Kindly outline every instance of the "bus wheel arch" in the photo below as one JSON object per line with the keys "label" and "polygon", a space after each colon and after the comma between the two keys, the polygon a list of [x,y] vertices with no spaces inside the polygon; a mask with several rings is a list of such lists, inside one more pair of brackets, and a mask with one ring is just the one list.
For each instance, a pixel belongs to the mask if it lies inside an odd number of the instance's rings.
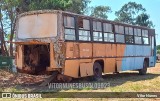
{"label": "bus wheel arch", "polygon": [[104,70],[104,61],[102,60],[96,60],[93,65],[93,71],[94,77],[95,79],[99,79],[102,78],[102,73]]}
{"label": "bus wheel arch", "polygon": [[146,61],[147,65],[148,68],[149,66],[149,58],[145,58],[144,61]]}
{"label": "bus wheel arch", "polygon": [[143,64],[143,68],[141,69],[139,69],[139,74],[142,75],[146,75],[147,71],[147,67],[149,66],[149,58],[145,58]]}

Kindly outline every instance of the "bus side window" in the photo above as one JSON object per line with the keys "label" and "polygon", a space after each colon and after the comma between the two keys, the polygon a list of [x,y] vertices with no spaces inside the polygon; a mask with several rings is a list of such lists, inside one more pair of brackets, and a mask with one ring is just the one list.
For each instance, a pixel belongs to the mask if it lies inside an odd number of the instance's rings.
{"label": "bus side window", "polygon": [[116,42],[121,43],[125,43],[124,36],[124,26],[119,25],[115,25],[116,38]]}
{"label": "bus side window", "polygon": [[104,37],[104,41],[107,42],[114,42],[114,35],[113,31],[112,24],[107,23],[103,23],[103,27]]}
{"label": "bus side window", "polygon": [[86,19],[79,17],[78,20],[79,34],[79,40],[84,41],[90,41],[91,40],[90,35],[90,24],[88,19]]}
{"label": "bus side window", "polygon": [[149,44],[149,41],[148,30],[142,30],[142,38],[143,44]]}
{"label": "bus side window", "polygon": [[102,23],[98,21],[93,21],[93,41],[103,41],[102,32]]}
{"label": "bus side window", "polygon": [[134,43],[133,28],[131,27],[125,27],[125,37],[126,43]]}
{"label": "bus side window", "polygon": [[76,40],[75,35],[75,21],[74,17],[66,16],[64,16],[64,25],[65,39],[68,40]]}
{"label": "bus side window", "polygon": [[135,37],[134,35],[135,39],[135,44],[142,44],[141,29],[134,28],[134,33]]}

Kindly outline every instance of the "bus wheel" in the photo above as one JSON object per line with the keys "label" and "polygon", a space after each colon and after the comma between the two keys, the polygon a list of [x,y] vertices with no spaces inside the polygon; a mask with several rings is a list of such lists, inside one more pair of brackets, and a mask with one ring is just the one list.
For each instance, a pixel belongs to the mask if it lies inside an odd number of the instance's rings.
{"label": "bus wheel", "polygon": [[147,62],[145,61],[144,60],[143,67],[142,69],[139,69],[139,74],[141,75],[145,75],[147,72]]}
{"label": "bus wheel", "polygon": [[102,77],[102,69],[101,65],[97,62],[95,62],[93,67],[94,79],[97,80],[101,79]]}

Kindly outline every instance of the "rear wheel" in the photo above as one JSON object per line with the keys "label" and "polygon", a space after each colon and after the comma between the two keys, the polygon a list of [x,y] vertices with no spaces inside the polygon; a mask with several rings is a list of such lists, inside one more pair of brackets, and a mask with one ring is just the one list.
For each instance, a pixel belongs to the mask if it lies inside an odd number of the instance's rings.
{"label": "rear wheel", "polygon": [[102,69],[101,65],[97,62],[95,62],[93,67],[94,79],[99,80],[101,77],[102,79]]}
{"label": "rear wheel", "polygon": [[139,69],[139,74],[141,75],[145,75],[147,72],[147,62],[145,61],[144,60],[143,67],[142,69]]}

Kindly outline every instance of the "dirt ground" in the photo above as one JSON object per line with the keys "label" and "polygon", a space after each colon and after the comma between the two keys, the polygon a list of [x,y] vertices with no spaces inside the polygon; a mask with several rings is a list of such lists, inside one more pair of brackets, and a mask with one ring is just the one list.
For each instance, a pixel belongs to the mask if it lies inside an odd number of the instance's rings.
{"label": "dirt ground", "polygon": [[[44,91],[47,89],[45,87],[41,87],[37,86],[40,85],[45,79],[49,77],[50,76],[44,75],[38,75],[40,76],[26,74],[18,73],[12,73],[5,70],[0,70],[0,91],[9,91],[11,90],[7,88],[14,88],[18,90],[19,91],[29,91],[33,90],[33,91],[37,91],[41,90]],[[148,68],[147,72],[148,74],[144,76],[138,75],[138,72],[136,71],[128,71],[117,74],[107,74],[103,76],[104,81],[111,82],[114,84],[111,86],[115,86],[123,83],[129,81],[133,81],[133,78],[136,78],[134,79],[135,81],[142,80],[156,77],[160,75],[160,62],[157,62],[156,66],[152,68]],[[93,82],[89,80],[91,79],[86,78],[83,78],[79,79],[73,79],[72,83],[73,82]],[[34,90],[33,89],[34,87]]]}

